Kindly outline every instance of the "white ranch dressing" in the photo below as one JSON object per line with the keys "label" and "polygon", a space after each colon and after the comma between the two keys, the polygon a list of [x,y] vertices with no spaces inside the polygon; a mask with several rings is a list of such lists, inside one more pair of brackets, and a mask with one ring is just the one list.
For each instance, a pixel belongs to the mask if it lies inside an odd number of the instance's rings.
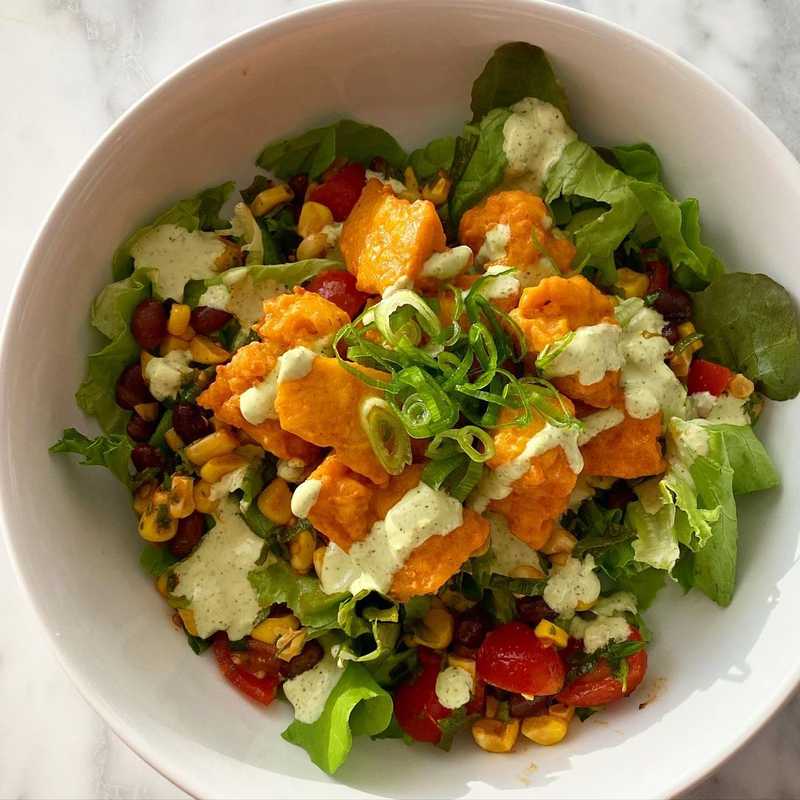
{"label": "white ranch dressing", "polygon": [[601,588],[600,581],[594,571],[595,563],[592,555],[587,555],[582,562],[571,556],[563,566],[556,566],[548,580],[543,593],[543,598],[549,607],[564,617],[572,617],[577,609],[578,604],[592,604],[599,598]]}
{"label": "white ranch dressing", "polygon": [[388,298],[399,291],[413,288],[413,281],[408,276],[404,275],[397,279],[394,283],[385,288],[382,293],[382,298]]}
{"label": "white ranch dressing", "polygon": [[622,329],[618,324],[601,323],[591,326],[584,326],[577,329],[568,345],[550,364],[545,371],[547,377],[560,377],[576,375],[581,385],[591,385],[601,380],[607,372],[621,369],[623,365],[623,358],[620,346],[622,338]]}
{"label": "white ranch dressing", "polygon": [[546,278],[560,274],[555,265],[549,257],[545,256],[541,256],[535,264],[517,268],[518,279],[520,283],[521,288],[525,288],[538,286],[540,282]]}
{"label": "white ranch dressing", "polygon": [[421,270],[421,276],[440,280],[448,280],[460,274],[471,264],[473,256],[472,251],[467,245],[459,245],[459,246],[440,252],[432,254],[424,263]]}
{"label": "white ranch dressing", "polygon": [[476,257],[476,262],[477,266],[482,266],[486,263],[492,261],[498,261],[506,257],[506,249],[511,236],[511,230],[509,225],[500,223],[492,226],[487,229],[483,243]]}
{"label": "white ranch dressing", "polygon": [[588,622],[578,617],[573,618],[569,630],[570,635],[574,638],[583,640],[585,652],[592,654],[612,643],[625,641],[629,638],[631,630],[630,626],[624,618],[619,616],[602,616]]}
{"label": "white ranch dressing", "polygon": [[318,353],[306,347],[300,346],[291,349],[279,357],[277,369],[277,385],[290,381],[298,380],[307,376],[313,367],[313,363]]}
{"label": "white ranch dressing", "polygon": [[583,424],[583,431],[580,432],[578,438],[578,445],[583,446],[593,439],[594,437],[607,430],[614,428],[623,422],[625,417],[623,412],[618,409],[612,407],[591,414],[581,420]]}
{"label": "white ranch dressing", "polygon": [[306,518],[315,504],[322,488],[322,482],[317,479],[308,479],[296,487],[292,495],[291,502],[291,510],[294,516],[302,519]]}
{"label": "white ranch dressing", "polygon": [[223,285],[228,288],[230,297],[223,309],[235,315],[243,327],[251,327],[263,317],[263,303],[267,300],[287,292],[287,287],[271,279],[254,280],[253,273],[248,267],[238,267],[226,271],[222,275]]}
{"label": "white ranch dressing", "polygon": [[506,184],[539,194],[549,170],[559,160],[564,148],[578,136],[569,126],[560,110],[551,104],[528,96],[511,106],[512,113],[504,123],[503,132],[503,148],[508,164],[506,171]]}
{"label": "white ranch dressing", "polygon": [[216,277],[216,261],[225,252],[225,245],[216,234],[199,230],[191,231],[173,224],[158,225],[138,239],[130,249],[136,267],[157,270],[154,280],[156,293],[164,299],[182,300],[185,286],[190,280],[201,280]]}
{"label": "white ranch dressing", "polygon": [[503,515],[491,512],[485,515],[490,524],[491,534],[492,572],[501,575],[510,575],[515,568],[521,566],[533,566],[541,570],[542,566],[539,553],[520,539],[511,533],[507,520]]}
{"label": "white ranch dressing", "polygon": [[151,393],[157,400],[162,401],[168,398],[175,398],[185,379],[195,371],[189,365],[191,358],[189,350],[173,350],[163,357],[153,357],[146,365],[144,375]]}
{"label": "white ranch dressing", "polygon": [[198,300],[198,306],[203,306],[219,310],[227,311],[228,304],[231,298],[231,294],[227,286],[223,284],[216,284],[208,287]]}
{"label": "white ranch dressing", "polygon": [[494,265],[486,268],[485,275],[490,276],[501,276],[485,282],[478,290],[478,293],[490,300],[500,300],[512,298],[516,298],[520,292],[520,282],[517,270],[504,265]]}
{"label": "white ranch dressing", "polygon": [[235,491],[242,488],[249,466],[245,465],[224,475],[220,480],[212,484],[209,494],[210,501],[214,502],[223,498]]}
{"label": "white ranch dressing", "polygon": [[288,459],[279,459],[277,465],[277,475],[290,483],[299,483],[307,467],[306,463],[301,459],[297,458],[292,458]]}
{"label": "white ranch dressing", "polygon": [[302,723],[311,724],[317,721],[323,712],[327,701],[344,672],[344,668],[340,668],[330,653],[326,653],[317,665],[295,677],[284,682],[282,686],[285,696],[294,708],[295,719]]}
{"label": "white ranch dressing", "polygon": [[393,178],[388,178],[384,173],[367,169],[365,172],[365,177],[367,181],[375,179],[385,185],[390,186],[396,195],[401,195],[407,191],[405,184],[398,180]]}
{"label": "white ranch dressing", "polygon": [[736,425],[750,425],[751,421],[745,409],[749,398],[738,399],[726,392],[717,397],[707,392],[703,392],[690,395],[687,404],[691,416],[704,419],[710,423]]}
{"label": "white ranch dressing", "polygon": [[249,572],[255,568],[263,547],[263,540],[253,533],[239,514],[239,507],[232,499],[226,499],[215,515],[215,527],[205,534],[196,550],[186,559],[175,566],[174,573],[179,580],[174,594],[186,597],[189,601],[199,636],[204,639],[217,631],[227,631],[230,640],[237,640],[250,633],[259,610],[256,594],[247,578]]}
{"label": "white ranch dressing", "polygon": [[240,411],[247,422],[254,425],[258,425],[269,419],[277,419],[278,415],[275,409],[275,400],[277,395],[278,375],[278,369],[275,368],[259,383],[243,392],[240,396]]}
{"label": "white ranch dressing", "polygon": [[442,706],[448,709],[455,710],[465,705],[470,701],[473,685],[472,675],[467,671],[459,667],[450,666],[446,668],[437,675],[435,686],[435,692],[437,699]]}

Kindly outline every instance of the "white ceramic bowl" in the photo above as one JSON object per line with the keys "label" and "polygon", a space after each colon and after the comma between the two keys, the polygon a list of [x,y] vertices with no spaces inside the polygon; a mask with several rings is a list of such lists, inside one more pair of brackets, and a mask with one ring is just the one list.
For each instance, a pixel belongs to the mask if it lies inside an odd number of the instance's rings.
{"label": "white ceramic bowl", "polygon": [[582,138],[603,143],[650,140],[662,155],[670,185],[678,194],[699,196],[708,237],[732,268],[767,272],[797,294],[796,238],[800,209],[800,168],[778,140],[736,100],[680,59],[631,33],[563,7],[512,0],[353,0],[293,14],[236,37],[198,59],[166,81],[128,112],[99,143],[60,197],[37,239],[11,305],[2,352],[0,487],[9,546],[20,576],[63,664],[87,698],[134,749],[176,783],[198,796],[396,797],[519,796],[635,798],[672,795],[692,783],[734,751],[785,699],[800,675],[800,569],[796,562],[800,494],[792,467],[800,443],[797,405],[771,405],[759,429],[783,474],[784,488],[741,502],[741,566],[738,591],[731,607],[723,612],[702,597],[666,591],[648,617],[657,635],[647,684],[635,699],[573,730],[564,745],[550,749],[520,746],[514,756],[488,756],[464,741],[449,756],[427,746],[361,741],[335,781],[313,768],[304,753],[278,737],[290,715],[280,703],[266,711],[250,704],[222,681],[211,658],[196,658],[169,624],[163,602],[137,567],[138,540],[125,493],[109,476],[48,455],[47,447],[66,425],[91,428],[72,403],[90,342],[86,311],[93,296],[109,279],[110,255],[123,236],[177,198],[229,177],[249,180],[255,155],[266,141],[345,114],[383,125],[410,147],[457,129],[468,115],[470,84],[496,45],[521,38],[547,49],[566,87]]}

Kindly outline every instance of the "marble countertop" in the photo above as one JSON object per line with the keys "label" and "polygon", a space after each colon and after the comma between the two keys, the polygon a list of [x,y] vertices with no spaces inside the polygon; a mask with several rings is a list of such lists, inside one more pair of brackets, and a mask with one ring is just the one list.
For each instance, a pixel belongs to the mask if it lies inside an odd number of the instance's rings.
{"label": "marble countertop", "polygon": [[[36,231],[69,175],[107,127],[148,89],[187,60],[225,38],[271,17],[309,4],[314,0],[237,0],[233,3],[202,0],[2,0],[0,7],[0,71],[5,76],[0,131],[0,171],[5,183],[0,199],[0,251],[5,253],[0,271],[0,314],[4,314],[9,292]],[[0,545],[0,622],[5,642],[0,659],[0,798],[183,798],[187,797],[125,746],[86,703],[61,670],[13,576],[5,551]],[[570,0],[570,4],[647,35],[701,67],[755,111],[796,154],[800,156],[800,101],[796,95],[800,63],[800,2],[789,0]],[[787,798],[800,796],[800,694],[742,750],[685,797],[689,798]]]}

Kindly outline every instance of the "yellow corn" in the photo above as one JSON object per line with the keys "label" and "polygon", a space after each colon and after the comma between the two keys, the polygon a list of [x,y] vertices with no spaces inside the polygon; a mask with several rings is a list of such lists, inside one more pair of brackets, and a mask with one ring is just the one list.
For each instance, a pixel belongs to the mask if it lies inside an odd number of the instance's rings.
{"label": "yellow corn", "polygon": [[196,335],[191,341],[189,345],[192,360],[201,364],[214,365],[223,363],[230,358],[230,353],[226,350],[207,337],[200,335]]}
{"label": "yellow corn", "polygon": [[314,534],[308,530],[302,530],[289,542],[290,564],[297,573],[303,575],[308,573],[311,569],[313,562],[313,556],[316,542]]}
{"label": "yellow corn", "polygon": [[728,392],[736,399],[746,399],[751,396],[754,390],[754,383],[742,374],[738,373],[730,381],[727,388]]}
{"label": "yellow corn", "polygon": [[550,555],[558,553],[571,553],[577,542],[577,538],[563,528],[557,527],[553,532],[541,550],[545,555]]}
{"label": "yellow corn", "polygon": [[189,325],[191,309],[188,305],[176,303],[171,306],[167,324],[167,330],[169,334],[183,339]]}
{"label": "yellow corn", "polygon": [[218,430],[186,446],[185,454],[188,460],[197,465],[202,465],[213,458],[233,452],[239,445],[238,439],[229,430]]}
{"label": "yellow corn", "polygon": [[259,495],[257,502],[257,507],[265,517],[277,525],[286,525],[292,519],[291,504],[291,492],[285,480],[281,478],[275,478]]}
{"label": "yellow corn", "polygon": [[133,507],[135,512],[140,515],[145,512],[157,485],[151,481],[144,483],[134,491]]}
{"label": "yellow corn", "polygon": [[569,723],[575,714],[575,706],[561,704],[560,702],[549,707],[548,712],[549,715],[563,720]]}
{"label": "yellow corn", "polygon": [[177,452],[185,446],[183,441],[174,429],[170,428],[164,433],[165,441],[173,452]]}
{"label": "yellow corn", "polygon": [[193,611],[190,609],[179,609],[178,613],[183,623],[186,632],[193,636],[197,636],[198,632]]}
{"label": "yellow corn", "polygon": [[302,651],[306,641],[307,633],[306,628],[289,632],[279,638],[275,645],[276,647],[278,658],[288,662]]}
{"label": "yellow corn", "polygon": [[324,564],[324,560],[327,548],[324,546],[319,546],[314,550],[313,557],[313,564],[316,575],[321,576],[322,574]]}
{"label": "yellow corn", "polygon": [[334,220],[331,210],[326,206],[317,202],[312,201],[304,203],[301,210],[297,226],[297,232],[300,237],[304,238],[310,235],[318,233],[326,226],[332,224]]}
{"label": "yellow corn", "polygon": [[560,627],[549,621],[543,619],[537,625],[534,631],[535,635],[544,643],[548,643],[560,648],[566,647],[569,637],[568,633]]}
{"label": "yellow corn", "polygon": [[162,596],[166,598],[168,590],[168,572],[164,572],[156,579],[155,583],[156,589]]}
{"label": "yellow corn", "polygon": [[677,325],[677,331],[681,339],[694,334],[696,331],[696,329],[692,322],[685,322]]}
{"label": "yellow corn", "polygon": [[222,272],[233,267],[241,265],[242,261],[242,251],[240,246],[228,239],[223,237],[218,237],[224,246],[224,250],[215,260],[213,269],[217,272]]}
{"label": "yellow corn", "polygon": [[249,461],[235,453],[228,453],[228,454],[217,456],[210,459],[201,467],[200,472],[201,479],[212,484],[217,482],[223,477],[231,472],[247,465]]}
{"label": "yellow corn", "polygon": [[449,194],[451,182],[448,178],[443,175],[439,175],[433,182],[425,186],[422,191],[422,197],[437,206],[441,205],[447,201]]}
{"label": "yellow corn", "polygon": [[252,444],[245,444],[237,448],[235,452],[247,460],[250,461],[260,460],[264,454],[264,449],[258,445]]}
{"label": "yellow corn", "polygon": [[195,510],[195,506],[193,486],[193,480],[190,476],[173,475],[171,480],[169,496],[169,511],[171,516],[177,519],[182,519],[191,515]]}
{"label": "yellow corn", "polygon": [[554,553],[549,557],[552,564],[560,566],[564,566],[568,561],[570,557],[570,553],[562,553]]}
{"label": "yellow corn", "polygon": [[186,350],[190,349],[190,342],[172,335],[168,335],[162,342],[160,346],[159,352],[161,356],[165,356],[170,352],[177,350]]}
{"label": "yellow corn", "polygon": [[294,193],[288,185],[284,184],[278,184],[259,193],[253,200],[250,206],[253,215],[257,217],[265,215],[280,205],[293,199]]}
{"label": "yellow corn", "polygon": [[156,401],[152,403],[144,403],[135,405],[134,410],[138,416],[147,421],[155,421],[158,417],[159,405]]}
{"label": "yellow corn", "polygon": [[624,267],[617,270],[617,276],[616,285],[623,291],[625,298],[638,297],[643,297],[647,294],[647,290],[649,285],[649,278],[644,274]]}
{"label": "yellow corn", "polygon": [[480,748],[488,752],[499,753],[511,752],[518,738],[520,727],[519,719],[509,719],[508,723],[497,719],[484,718],[475,722],[472,727],[473,739]]}
{"label": "yellow corn", "polygon": [[412,167],[405,167],[404,174],[404,183],[406,188],[402,195],[405,199],[413,201],[418,199],[420,195],[420,191],[418,181],[415,173]]}
{"label": "yellow corn", "polygon": [[438,650],[446,649],[452,641],[454,630],[454,618],[445,608],[432,607],[425,615],[412,638],[413,644],[425,646]]}
{"label": "yellow corn", "polygon": [[576,611],[581,612],[587,611],[591,609],[595,605],[596,601],[590,601],[592,602],[584,601],[579,601],[576,606]]}
{"label": "yellow corn", "polygon": [[323,256],[327,248],[327,236],[319,231],[304,238],[299,245],[296,252],[297,261]]}
{"label": "yellow corn", "polygon": [[487,693],[485,704],[485,718],[494,719],[497,715],[499,704],[498,697]]}
{"label": "yellow corn", "polygon": [[140,356],[140,364],[143,376],[145,374],[147,365],[155,357],[145,350],[142,350]]}
{"label": "yellow corn", "polygon": [[450,653],[447,654],[448,666],[459,668],[469,673],[472,677],[474,691],[476,679],[476,663],[474,659],[463,657]]}
{"label": "yellow corn", "polygon": [[209,514],[213,514],[216,510],[218,506],[218,501],[212,501],[210,496],[213,485],[205,481],[201,480],[194,483],[194,501],[196,510],[202,513]]}
{"label": "yellow corn", "polygon": [[271,617],[265,620],[255,627],[250,635],[254,638],[264,643],[274,645],[284,634],[300,629],[300,624],[298,618],[290,614],[279,617]]}
{"label": "yellow corn", "polygon": [[693,351],[692,347],[688,347],[682,351],[669,357],[669,365],[676,376],[680,378],[688,376],[691,363],[693,356]]}
{"label": "yellow corn", "polygon": [[562,741],[566,735],[569,723],[561,718],[549,714],[529,717],[522,722],[522,732],[524,736],[539,745],[548,746],[556,744]]}
{"label": "yellow corn", "polygon": [[514,578],[531,579],[544,579],[546,576],[544,572],[536,566],[532,565],[520,565],[513,568],[510,572],[510,577]]}
{"label": "yellow corn", "polygon": [[140,518],[138,528],[140,536],[147,541],[154,542],[164,542],[173,538],[177,531],[178,521],[169,514],[169,498],[168,493],[162,490],[157,490],[152,495],[145,510]]}

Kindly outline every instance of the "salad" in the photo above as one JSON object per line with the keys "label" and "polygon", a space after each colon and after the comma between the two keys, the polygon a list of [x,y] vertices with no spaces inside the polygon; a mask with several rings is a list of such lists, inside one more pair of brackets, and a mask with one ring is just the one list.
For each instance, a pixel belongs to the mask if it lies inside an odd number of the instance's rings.
{"label": "salad", "polygon": [[646,143],[594,147],[575,131],[565,94],[541,48],[514,42],[497,48],[472,87],[470,122],[457,135],[438,138],[408,154],[386,130],[349,119],[268,144],[257,158],[259,173],[232,203],[234,184],[224,183],[179,202],[128,237],[112,258],[113,279],[91,305],[91,323],[104,338],[75,397],[104,432],[91,439],[71,427],[51,449],[109,469],[130,490],[143,546],[139,563],[164,599],[168,615],[196,653],[211,650],[223,678],[258,705],[269,706],[279,696],[292,706],[295,718],[282,735],[330,774],[343,765],[355,735],[430,743],[446,750],[461,731],[489,753],[560,743],[578,720],[632,695],[646,677],[651,633],[642,615],[662,587],[673,581],[726,607],[736,586],[737,496],[778,486],[778,475],[753,429],[769,400],[787,400],[800,391],[799,325],[790,295],[766,275],[730,272],[702,239],[697,200],[671,196],[656,151]]}

